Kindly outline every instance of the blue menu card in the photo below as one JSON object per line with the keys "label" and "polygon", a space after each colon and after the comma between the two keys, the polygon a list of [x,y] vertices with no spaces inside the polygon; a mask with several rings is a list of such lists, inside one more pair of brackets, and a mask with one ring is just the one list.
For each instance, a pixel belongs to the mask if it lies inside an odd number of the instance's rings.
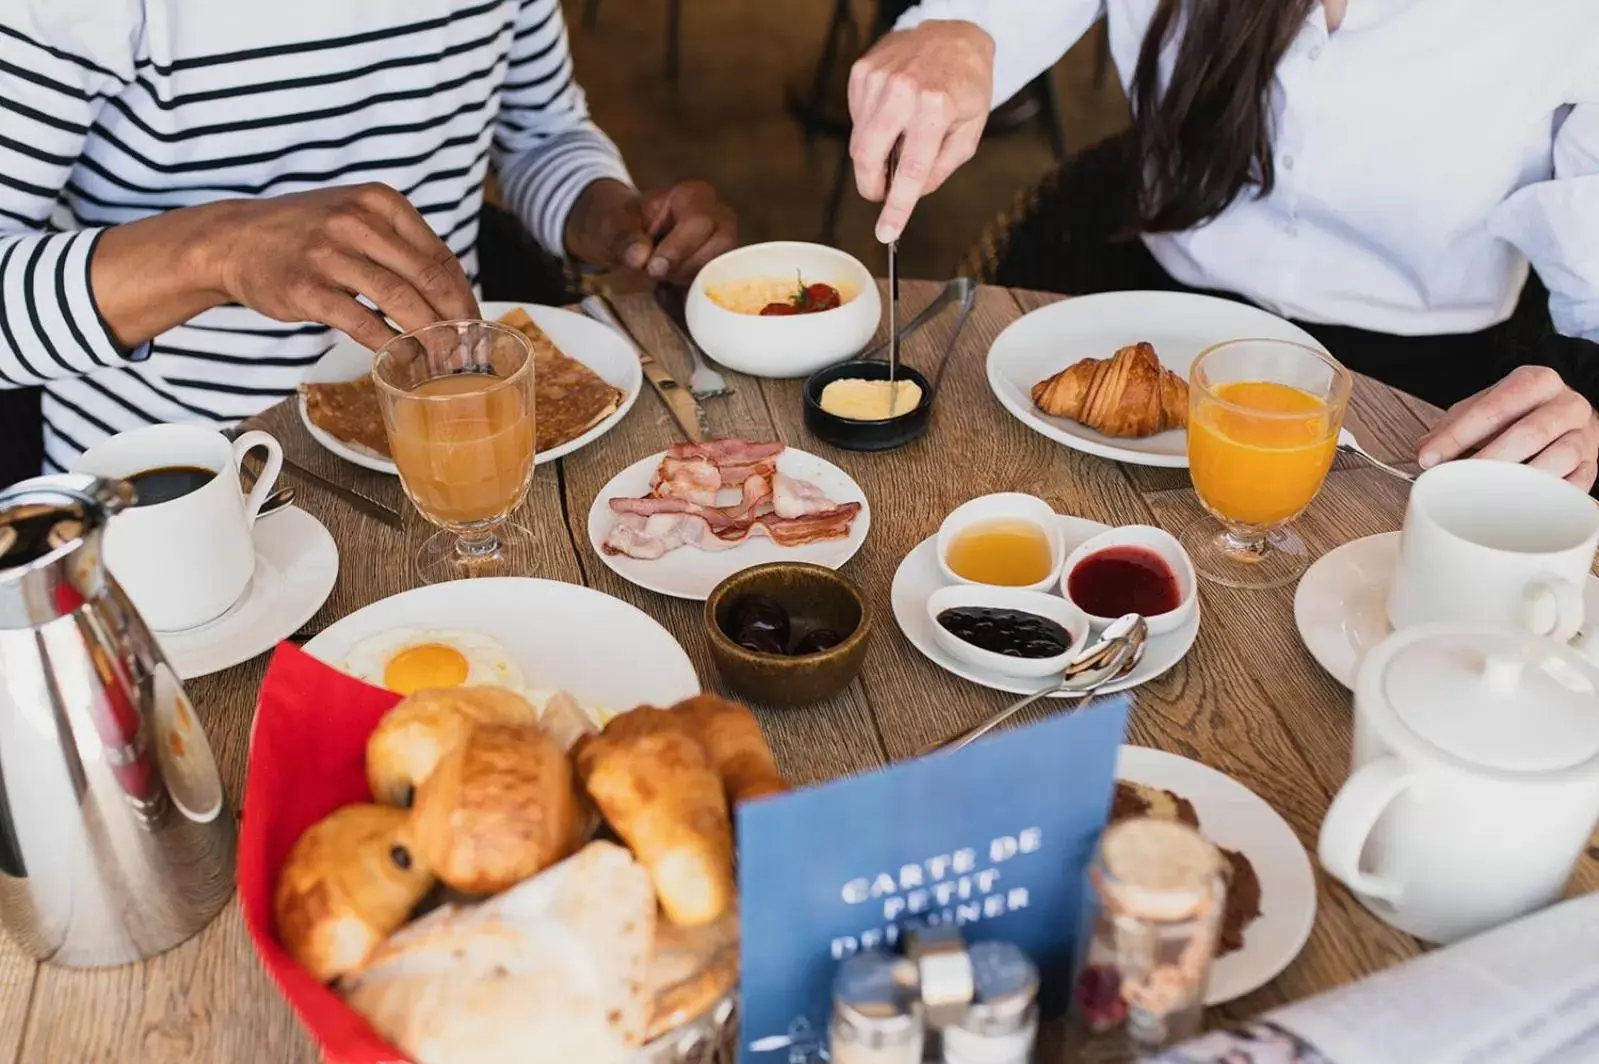
{"label": "blue menu card", "polygon": [[824,1060],[832,981],[839,962],[856,951],[895,947],[904,932],[921,924],[956,923],[968,941],[994,939],[1014,942],[1042,969],[1046,1013],[1065,1004],[1078,934],[1085,874],[1106,819],[1130,701],[1123,697],[1101,700],[1078,712],[997,734],[958,751],[938,754],[743,805],[737,809],[741,935],[741,1062],[783,1064]]}

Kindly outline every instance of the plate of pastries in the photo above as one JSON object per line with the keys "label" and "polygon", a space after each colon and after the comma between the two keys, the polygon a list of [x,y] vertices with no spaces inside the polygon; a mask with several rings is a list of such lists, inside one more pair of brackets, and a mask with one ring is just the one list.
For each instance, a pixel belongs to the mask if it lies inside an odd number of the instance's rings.
{"label": "plate of pastries", "polygon": [[[642,388],[642,370],[637,356],[625,340],[608,327],[562,308],[503,302],[484,302],[481,307],[484,316],[518,331],[529,339],[535,360],[536,462],[541,464],[571,453],[605,434],[627,414]],[[396,474],[376,389],[370,374],[373,353],[345,337],[307,371],[299,387],[299,412],[307,431],[321,446],[349,462],[381,473]]]}
{"label": "plate of pastries", "polygon": [[559,691],[541,710],[513,689],[486,685],[418,691],[383,713],[366,742],[363,762],[372,800],[345,804],[315,822],[297,838],[278,872],[271,899],[277,936],[291,957],[415,1064],[538,1061],[627,1062],[696,1059],[683,1040],[705,1049],[707,1028],[729,1030],[737,983],[739,935],[732,809],[787,788],[749,708],[703,694],[665,707],[639,706],[599,724],[575,699]]}
{"label": "plate of pastries", "polygon": [[1006,327],[990,348],[986,367],[991,390],[1010,413],[1036,432],[1074,449],[1118,461],[1149,466],[1187,468],[1188,369],[1199,354],[1214,344],[1245,337],[1276,338],[1317,346],[1313,337],[1288,321],[1245,303],[1186,293],[1149,291],[1108,293],[1068,298],[1032,311]]}

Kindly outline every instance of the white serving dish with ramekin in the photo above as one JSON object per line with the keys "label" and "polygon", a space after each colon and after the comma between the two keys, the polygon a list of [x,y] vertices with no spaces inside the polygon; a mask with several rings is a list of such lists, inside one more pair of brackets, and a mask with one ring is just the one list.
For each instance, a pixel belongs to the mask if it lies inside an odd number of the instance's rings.
{"label": "white serving dish with ramekin", "polygon": [[[984,585],[954,584],[940,589],[928,597],[926,605],[935,639],[951,655],[973,666],[1017,677],[1040,678],[1062,674],[1068,664],[1087,642],[1091,629],[1087,615],[1064,598],[1042,592]],[[1062,626],[1071,636],[1067,647],[1061,654],[1045,658],[1017,658],[991,651],[968,642],[943,627],[938,618],[946,609],[972,607],[1014,610],[1039,616]]]}
{"label": "white serving dish with ramekin", "polygon": [[[1155,553],[1169,566],[1176,580],[1179,598],[1178,607],[1164,613],[1145,617],[1149,635],[1154,636],[1172,632],[1188,623],[1197,610],[1197,578],[1191,559],[1175,537],[1159,527],[1144,525],[1130,525],[1111,528],[1080,543],[1065,560],[1059,571],[1058,580],[1060,594],[1068,601],[1072,600],[1069,584],[1071,573],[1090,556],[1113,547],[1140,547]],[[1105,627],[1117,618],[1096,616],[1074,602],[1096,629]]]}
{"label": "white serving dish with ramekin", "polygon": [[[840,250],[823,245],[801,242],[769,242],[735,249],[716,258],[698,273],[686,297],[685,312],[689,333],[709,357],[726,368],[762,378],[800,378],[859,353],[873,338],[882,317],[881,298],[873,274],[857,259]],[[850,285],[857,294],[837,308],[813,313],[777,316],[738,313],[711,300],[707,289],[749,279],[797,277],[805,282]]]}
{"label": "white serving dish with ramekin", "polygon": [[1059,580],[1062,566],[1066,558],[1065,541],[1053,508],[1042,499],[1022,493],[1008,492],[986,495],[972,499],[951,511],[941,524],[935,539],[937,561],[945,580],[950,583],[977,586],[989,586],[962,576],[949,567],[947,557],[952,544],[961,533],[979,524],[1009,520],[1022,521],[1035,525],[1048,539],[1051,552],[1051,569],[1046,577],[1030,585],[1020,586],[1017,590],[1044,592],[1052,588]]}

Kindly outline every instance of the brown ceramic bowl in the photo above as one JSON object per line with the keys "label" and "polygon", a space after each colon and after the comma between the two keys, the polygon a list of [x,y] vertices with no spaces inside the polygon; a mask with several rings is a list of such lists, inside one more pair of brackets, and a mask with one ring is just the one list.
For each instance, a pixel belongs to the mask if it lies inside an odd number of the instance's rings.
{"label": "brown ceramic bowl", "polygon": [[[777,562],[750,567],[727,578],[713,590],[706,601],[704,617],[713,658],[725,683],[742,697],[770,706],[788,706],[825,700],[843,690],[859,672],[874,619],[869,605],[855,583],[826,567],[801,562]],[[734,604],[745,595],[768,595],[786,607],[797,633],[820,627],[830,628],[843,637],[841,642],[821,652],[799,656],[755,652],[737,644],[727,630]]]}

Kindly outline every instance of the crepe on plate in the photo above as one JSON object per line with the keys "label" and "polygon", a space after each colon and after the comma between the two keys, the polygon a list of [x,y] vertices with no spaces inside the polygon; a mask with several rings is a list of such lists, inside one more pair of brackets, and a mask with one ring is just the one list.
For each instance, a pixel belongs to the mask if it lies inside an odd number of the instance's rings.
{"label": "crepe on plate", "polygon": [[[598,376],[592,369],[563,353],[525,311],[517,307],[499,321],[528,338],[534,353],[536,449],[541,453],[572,441],[616,412],[622,401],[621,391]],[[375,386],[370,376],[351,381],[301,384],[299,390],[305,401],[307,416],[313,425],[356,450],[392,459]]]}

